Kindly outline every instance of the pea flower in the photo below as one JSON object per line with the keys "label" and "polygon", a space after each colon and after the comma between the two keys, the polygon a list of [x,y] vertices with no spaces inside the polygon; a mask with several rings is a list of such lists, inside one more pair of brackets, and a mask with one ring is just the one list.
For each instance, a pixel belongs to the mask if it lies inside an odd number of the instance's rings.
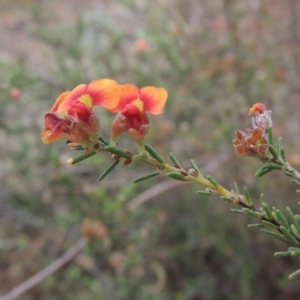
{"label": "pea flower", "polygon": [[249,115],[253,114],[257,115],[255,114],[263,114],[266,110],[267,112],[267,107],[262,103],[257,103],[255,104],[251,107],[249,111]]}
{"label": "pea flower", "polygon": [[237,151],[239,155],[244,155],[258,157],[263,159],[269,147],[268,134],[268,129],[272,126],[272,122],[271,115],[272,111],[267,109],[267,107],[262,103],[256,103],[251,107],[249,111],[249,115],[253,115],[252,119],[252,123],[253,129],[248,129],[246,133],[237,129],[236,134],[236,139],[232,142]]}
{"label": "pea flower", "polygon": [[45,115],[44,124],[44,129],[42,133],[42,141],[46,144],[60,139],[64,137],[71,143],[79,144],[88,149],[97,144],[100,126],[99,120],[94,113],[92,109],[95,106],[101,106],[109,110],[113,110],[118,104],[120,97],[120,89],[118,84],[116,81],[109,79],[100,79],[94,81],[87,85],[85,84],[80,84],[71,91],[63,92],[57,99],[50,112]]}
{"label": "pea flower", "polygon": [[126,133],[137,142],[140,148],[140,153],[144,153],[144,139],[149,130],[149,118],[147,112],[157,115],[162,113],[168,96],[167,91],[163,88],[159,88],[152,86],[144,87],[140,89],[131,84],[120,85],[121,93],[121,97],[118,106],[111,111],[118,112],[113,122],[111,132],[111,144],[115,145],[120,136]]}
{"label": "pea flower", "polygon": [[272,119],[271,117],[272,111],[267,109],[267,107],[262,103],[256,103],[251,107],[249,111],[249,115],[253,115],[252,120],[253,129],[254,128],[260,128],[265,132],[267,132],[270,127],[272,127]]}

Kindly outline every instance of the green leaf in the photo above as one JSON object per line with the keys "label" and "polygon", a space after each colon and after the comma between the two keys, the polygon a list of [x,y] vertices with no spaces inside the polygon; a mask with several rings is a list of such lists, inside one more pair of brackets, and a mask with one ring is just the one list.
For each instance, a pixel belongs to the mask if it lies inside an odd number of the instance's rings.
{"label": "green leaf", "polygon": [[264,220],[262,220],[262,222],[263,224],[276,230],[278,230],[278,226],[271,222]]}
{"label": "green leaf", "polygon": [[280,150],[282,147],[282,137],[279,137],[278,140],[278,150],[277,150],[280,155]]}
{"label": "green leaf", "polygon": [[288,276],[289,279],[293,279],[298,276],[300,275],[300,269],[298,269],[298,270],[294,272]]}
{"label": "green leaf", "polygon": [[288,214],[291,221],[295,227],[298,233],[299,236],[300,231],[300,227],[299,223],[296,218],[294,214],[290,208],[288,207],[286,207],[286,210]]}
{"label": "green leaf", "polygon": [[196,191],[196,193],[202,195],[207,196],[211,196],[214,194],[212,192],[208,191],[204,191],[206,190],[202,191]]}
{"label": "green leaf", "polygon": [[287,239],[289,241],[292,243],[297,244],[299,243],[297,239],[293,236],[287,228],[283,226],[280,226],[280,229]]}
{"label": "green leaf", "polygon": [[104,149],[121,157],[128,159],[132,159],[132,157],[133,155],[127,152],[113,146],[105,146]]}
{"label": "green leaf", "polygon": [[261,227],[264,225],[262,223],[259,223],[255,224],[249,224],[246,226],[250,228],[255,227]]}
{"label": "green leaf", "polygon": [[288,256],[292,256],[292,252],[290,251],[281,251],[283,252],[278,252],[274,253],[274,256],[279,257]]}
{"label": "green leaf", "polygon": [[237,183],[235,181],[234,186],[237,194],[240,194],[239,191]]}
{"label": "green leaf", "polygon": [[261,177],[266,174],[274,170],[281,170],[282,168],[282,166],[274,163],[267,163],[265,164],[258,169],[255,174],[256,177]]}
{"label": "green leaf", "polygon": [[157,161],[162,164],[164,164],[164,160],[163,159],[157,152],[153,147],[148,144],[147,145],[146,143],[145,148],[152,157]]}
{"label": "green leaf", "polygon": [[256,177],[261,177],[266,174],[274,170],[281,170],[282,168],[282,166],[274,163],[266,163],[258,169],[255,174]]}
{"label": "green leaf", "polygon": [[262,230],[261,228],[261,232],[263,232],[272,236],[276,238],[284,241],[287,242],[288,240],[285,236],[276,232],[268,230],[263,228]]}
{"label": "green leaf", "polygon": [[207,175],[207,179],[216,187],[218,186],[218,184],[216,180],[209,175]]}
{"label": "green leaf", "polygon": [[273,212],[275,212],[277,218],[282,225],[287,229],[289,229],[289,224],[287,220],[283,214],[279,209],[277,209]]}
{"label": "green leaf", "polygon": [[272,127],[269,127],[268,130],[268,137],[269,145],[272,146],[273,146],[273,138]]}
{"label": "green leaf", "polygon": [[115,167],[120,161],[121,160],[117,160],[115,161],[100,175],[98,179],[99,182],[103,180]]}
{"label": "green leaf", "polygon": [[179,162],[172,152],[169,153],[170,157],[170,158],[174,165],[180,166],[180,163]]}
{"label": "green leaf", "polygon": [[273,211],[271,212],[273,220],[279,224],[280,226],[280,221],[277,216],[275,212],[276,211]]}
{"label": "green leaf", "polygon": [[142,176],[138,177],[132,181],[134,182],[132,183],[136,183],[149,179],[159,175],[160,173],[160,171],[157,171],[146,175],[142,175]]}
{"label": "green leaf", "polygon": [[273,220],[273,217],[271,211],[269,207],[266,203],[263,202],[262,205],[263,210],[265,211],[266,215],[269,220]]}
{"label": "green leaf", "polygon": [[263,166],[257,170],[255,174],[255,177],[261,177],[266,174],[270,172],[271,171],[273,170],[268,168],[267,168],[264,166]]}
{"label": "green leaf", "polygon": [[198,167],[193,159],[190,160],[190,161],[193,168],[199,173],[201,173],[199,167]]}
{"label": "green leaf", "polygon": [[275,163],[268,163],[267,162],[266,167],[273,170],[280,170],[284,167],[283,166]]}
{"label": "green leaf", "polygon": [[242,213],[245,214],[243,213],[245,212],[240,209],[230,209],[231,212],[236,213]]}
{"label": "green leaf", "polygon": [[300,248],[298,247],[289,247],[288,250],[291,251],[300,251]]}
{"label": "green leaf", "polygon": [[299,180],[295,179],[291,180],[291,181],[299,186],[300,186],[300,184]]}
{"label": "green leaf", "polygon": [[109,145],[109,143],[104,137],[100,136],[99,137],[100,142],[102,142],[102,144],[107,145]]}
{"label": "green leaf", "polygon": [[278,157],[279,157],[277,152],[273,146],[273,145],[270,144],[269,146],[269,150],[272,155],[274,159],[278,159]]}
{"label": "green leaf", "polygon": [[98,152],[94,151],[91,151],[93,152],[89,152],[77,157],[77,158],[71,160],[71,164],[75,164],[84,160],[96,154]]}
{"label": "green leaf", "polygon": [[176,180],[185,181],[185,179],[183,175],[179,173],[175,172],[171,172],[167,173],[167,176],[171,178]]}
{"label": "green leaf", "polygon": [[254,211],[248,208],[242,208],[242,211],[251,216],[261,219],[262,217],[261,213],[256,211]]}
{"label": "green leaf", "polygon": [[296,228],[294,224],[291,224],[290,228],[291,228],[292,233],[297,237],[299,238],[300,237],[299,232]]}
{"label": "green leaf", "polygon": [[253,204],[253,203],[250,196],[249,189],[248,191],[247,187],[244,187],[244,194],[247,201],[247,205],[248,203],[251,207]]}
{"label": "green leaf", "polygon": [[289,177],[294,177],[294,174],[293,173],[289,171],[286,171],[284,172],[286,176],[287,175]]}
{"label": "green leaf", "polygon": [[[231,203],[235,202],[235,199],[230,198],[232,197],[225,196],[221,196],[221,199],[229,203]],[[241,210],[240,212],[242,212]]]}
{"label": "green leaf", "polygon": [[283,147],[281,147],[280,151],[280,155],[282,159],[286,162],[287,160],[285,155],[285,151]]}

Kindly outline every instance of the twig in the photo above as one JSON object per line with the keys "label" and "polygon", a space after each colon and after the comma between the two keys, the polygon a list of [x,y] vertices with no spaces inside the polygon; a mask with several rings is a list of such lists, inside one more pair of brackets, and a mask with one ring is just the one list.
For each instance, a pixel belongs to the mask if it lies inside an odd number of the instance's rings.
{"label": "twig", "polygon": [[35,286],[58,270],[68,262],[74,258],[84,247],[87,243],[87,238],[81,237],[71,248],[45,268],[40,271],[28,279],[23,282],[12,290],[6,294],[0,297],[0,300],[11,300],[16,299],[30,289]]}
{"label": "twig", "polygon": [[[180,187],[187,184],[187,182],[181,181],[167,181],[159,184],[147,190],[131,200],[128,204],[128,208],[131,210],[141,205],[147,201],[153,199],[154,197],[171,189]],[[220,165],[228,161],[232,156],[227,153],[221,154],[218,158],[213,160],[202,168],[203,172],[208,173],[210,173],[217,169]]]}

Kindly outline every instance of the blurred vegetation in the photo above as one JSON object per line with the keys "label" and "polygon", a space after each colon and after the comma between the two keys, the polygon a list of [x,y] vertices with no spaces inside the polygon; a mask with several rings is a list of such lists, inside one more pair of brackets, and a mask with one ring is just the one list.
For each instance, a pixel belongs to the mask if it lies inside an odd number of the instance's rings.
{"label": "blurred vegetation", "polygon": [[[164,115],[151,119],[151,129],[148,141],[165,155],[171,150],[182,162],[192,158],[226,187],[233,188],[235,181],[240,187],[247,186],[253,195],[265,194],[267,202],[282,208],[288,205],[297,212],[295,188],[285,178],[274,172],[257,181],[253,176],[260,163],[235,155],[232,145],[235,128],[247,129],[251,120],[245,115],[254,102],[264,102],[273,112],[274,136],[283,136],[287,155],[296,168],[300,166],[299,143],[300,129],[299,123],[300,101],[299,79],[300,75],[300,59],[299,55],[300,3],[292,0],[239,1],[235,0],[141,1],[82,1],[2,0],[0,6],[1,41],[0,56],[1,95],[0,118],[1,155],[0,168],[1,192],[0,207],[0,293],[4,294],[47,265],[74,244],[81,234],[81,223],[87,218],[102,221],[108,229],[106,240],[93,242],[72,262],[28,292],[22,299],[136,299],[190,299],[296,299],[300,289],[296,281],[289,281],[286,276],[297,268],[291,258],[275,258],[272,253],[285,249],[286,245],[245,226],[252,221],[246,216],[236,216],[229,211],[229,207],[217,198],[208,199],[195,194],[197,187],[178,185],[156,196],[134,210],[127,209],[130,201],[153,186],[166,184],[169,180],[163,177],[132,185],[131,180],[149,171],[150,167],[132,164],[124,168],[119,166],[100,184],[96,179],[110,162],[108,155],[100,154],[75,166],[69,166],[66,162],[67,158],[77,156],[62,141],[47,146],[42,144],[40,137],[44,116],[61,92],[72,89],[77,84],[103,77],[113,78],[122,83],[130,82],[140,86],[153,85],[165,87],[170,95]],[[108,136],[112,116],[98,109],[104,135]],[[131,144],[124,137],[121,142],[131,148]]]}

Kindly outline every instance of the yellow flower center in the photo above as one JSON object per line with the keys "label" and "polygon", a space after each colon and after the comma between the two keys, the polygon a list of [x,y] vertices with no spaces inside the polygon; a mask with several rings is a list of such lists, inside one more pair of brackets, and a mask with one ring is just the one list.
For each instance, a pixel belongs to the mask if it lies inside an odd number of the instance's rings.
{"label": "yellow flower center", "polygon": [[92,108],[92,103],[93,101],[90,95],[86,94],[84,95],[81,96],[81,98],[80,96],[78,100],[88,107],[88,108]]}
{"label": "yellow flower center", "polygon": [[134,106],[135,106],[141,111],[139,112],[143,112],[144,104],[140,99],[137,99],[131,102]]}
{"label": "yellow flower center", "polygon": [[69,115],[68,112],[69,111],[64,111],[60,112],[56,112],[55,114],[61,119],[63,119]]}

